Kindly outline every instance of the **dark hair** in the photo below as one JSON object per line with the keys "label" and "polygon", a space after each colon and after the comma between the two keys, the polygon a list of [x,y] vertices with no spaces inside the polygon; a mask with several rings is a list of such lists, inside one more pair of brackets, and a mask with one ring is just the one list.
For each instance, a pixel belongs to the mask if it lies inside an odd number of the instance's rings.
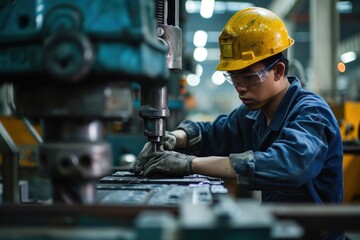
{"label": "dark hair", "polygon": [[289,62],[287,58],[287,50],[286,50],[282,52],[281,52],[270,57],[262,60],[258,63],[261,63],[265,65],[266,66],[268,66],[275,62],[277,59],[281,59],[278,61],[284,63],[285,67],[285,73],[284,71],[285,77],[288,74]]}

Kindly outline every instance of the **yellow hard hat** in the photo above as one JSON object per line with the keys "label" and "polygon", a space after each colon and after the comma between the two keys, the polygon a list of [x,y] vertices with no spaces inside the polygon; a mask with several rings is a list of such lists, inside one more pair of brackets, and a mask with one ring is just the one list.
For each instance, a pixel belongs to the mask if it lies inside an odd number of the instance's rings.
{"label": "yellow hard hat", "polygon": [[220,56],[220,62],[216,68],[218,71],[231,71],[243,69],[253,64],[283,51],[294,44],[294,40],[289,36],[285,25],[277,15],[266,9],[258,7],[251,7],[238,12],[232,16],[225,26],[219,38]]}

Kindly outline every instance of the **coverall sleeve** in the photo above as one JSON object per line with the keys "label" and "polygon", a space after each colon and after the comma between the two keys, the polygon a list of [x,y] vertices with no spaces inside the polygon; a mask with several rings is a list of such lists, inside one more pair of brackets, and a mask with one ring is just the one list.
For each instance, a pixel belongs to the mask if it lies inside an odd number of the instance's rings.
{"label": "coverall sleeve", "polygon": [[237,177],[238,183],[248,185],[250,189],[259,190],[273,190],[298,187],[306,183],[319,174],[328,159],[329,146],[338,138],[338,134],[332,113],[330,109],[316,106],[304,107],[299,113],[289,117],[283,128],[279,130],[278,138],[263,152],[259,151],[249,151],[241,153],[230,154],[230,160],[237,173]]}
{"label": "coverall sleeve", "polygon": [[185,131],[188,139],[186,153],[195,155],[200,157],[203,156],[228,156],[232,152],[243,152],[244,148],[243,144],[244,138],[242,131],[242,129],[239,124],[243,115],[241,112],[242,108],[238,108],[228,115],[222,115],[218,117],[212,122],[195,122],[187,120],[183,121],[178,127],[177,129],[181,129]]}

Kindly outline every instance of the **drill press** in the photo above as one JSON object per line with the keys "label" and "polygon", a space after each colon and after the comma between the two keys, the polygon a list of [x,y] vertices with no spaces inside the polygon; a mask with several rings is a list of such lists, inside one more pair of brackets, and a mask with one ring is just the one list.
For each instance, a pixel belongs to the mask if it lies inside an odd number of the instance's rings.
{"label": "drill press", "polygon": [[11,83],[14,88],[14,103],[17,114],[42,121],[43,130],[43,143],[39,145],[39,165],[42,173],[49,175],[52,184],[53,202],[71,204],[90,204],[94,202],[96,180],[108,174],[111,169],[111,147],[104,139],[104,123],[111,120],[124,121],[130,119],[133,113],[131,82],[138,82],[142,86],[143,100],[142,114],[145,124],[145,133],[152,142],[159,143],[164,133],[163,119],[168,116],[165,86],[169,73],[166,56],[169,50],[158,38],[158,25],[156,21],[157,1],[141,0],[88,0],[85,5],[83,0],[19,0],[14,2],[4,0],[0,5],[0,78],[2,83]]}

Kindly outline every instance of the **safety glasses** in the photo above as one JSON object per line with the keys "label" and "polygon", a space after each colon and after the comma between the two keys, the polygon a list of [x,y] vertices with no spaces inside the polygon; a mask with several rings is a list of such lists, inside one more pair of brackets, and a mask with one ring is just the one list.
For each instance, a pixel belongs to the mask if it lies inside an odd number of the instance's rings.
{"label": "safety glasses", "polygon": [[264,81],[267,77],[267,76],[266,72],[272,68],[281,58],[279,58],[274,62],[270,65],[265,68],[264,69],[254,73],[248,74],[240,74],[225,72],[223,74],[225,78],[228,82],[236,87],[240,86],[244,87],[248,87],[259,83]]}

